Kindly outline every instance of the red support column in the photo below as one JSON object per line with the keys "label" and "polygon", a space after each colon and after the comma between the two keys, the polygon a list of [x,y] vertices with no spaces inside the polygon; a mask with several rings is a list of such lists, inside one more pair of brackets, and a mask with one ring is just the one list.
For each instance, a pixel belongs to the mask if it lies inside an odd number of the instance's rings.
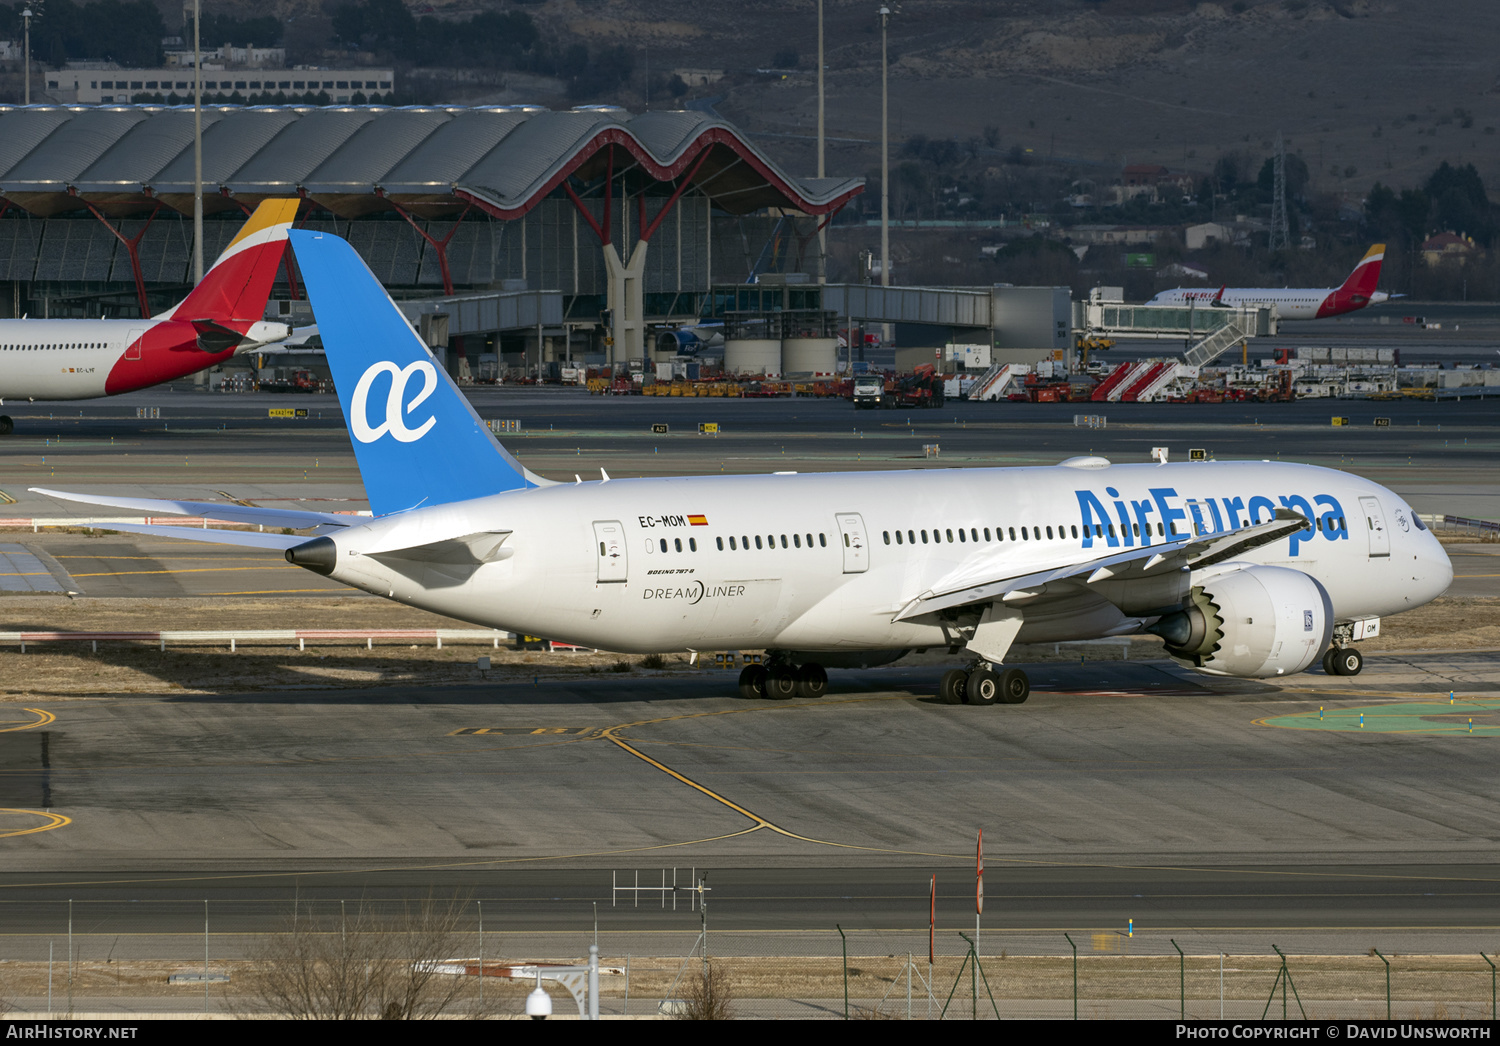
{"label": "red support column", "polygon": [[644,206],[642,202],[641,219],[641,232],[640,239],[648,241],[671,209],[678,201],[700,169],[708,156],[709,150],[705,149],[694,164],[684,175],[680,183],[656,217],[647,228],[644,222]]}
{"label": "red support column", "polygon": [[443,283],[445,296],[451,296],[455,293],[446,253],[447,246],[460,227],[461,222],[473,205],[467,205],[446,236],[440,239],[435,238],[422,228],[406,210],[387,196],[385,198],[395,211],[402,216],[437,254]]}
{"label": "red support column", "polygon": [[[437,253],[444,289],[444,296],[453,296],[455,292],[446,253],[448,244],[461,226],[462,221],[473,205],[467,204],[447,234],[440,239],[435,238],[419,225],[412,215],[386,195],[386,200]],[[452,340],[452,346],[460,359],[466,358],[466,348],[463,336],[455,336]]]}
{"label": "red support column", "polygon": [[[685,175],[657,216],[647,225],[645,218],[645,201],[644,194],[637,196],[638,214],[638,239],[649,241],[664,219],[688,187],[709,154],[706,148]],[[603,224],[595,220],[571,185],[564,181],[561,186],[599,239],[602,246],[607,246],[612,240],[611,220],[613,155],[611,151],[604,197],[605,211]]]}
{"label": "red support column", "polygon": [[133,237],[127,238],[117,229],[87,200],[83,200],[85,207],[126,247],[137,292],[141,318],[146,319],[150,317],[150,313],[138,253],[139,243],[163,206],[158,202],[142,229]]}

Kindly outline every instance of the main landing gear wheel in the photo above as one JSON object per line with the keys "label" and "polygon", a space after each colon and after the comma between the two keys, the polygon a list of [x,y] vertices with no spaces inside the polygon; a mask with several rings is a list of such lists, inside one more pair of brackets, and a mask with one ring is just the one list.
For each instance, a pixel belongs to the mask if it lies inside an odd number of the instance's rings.
{"label": "main landing gear wheel", "polygon": [[998,698],[1001,703],[1012,704],[1024,703],[1029,696],[1030,688],[1029,679],[1025,672],[1018,668],[1006,669],[1000,676]]}
{"label": "main landing gear wheel", "polygon": [[1338,674],[1334,659],[1337,652],[1335,648],[1331,648],[1325,652],[1322,658],[1322,667],[1325,675],[1331,676]]}
{"label": "main landing gear wheel", "polygon": [[796,696],[798,687],[798,677],[796,669],[788,665],[778,665],[769,669],[768,675],[765,682],[765,696],[774,700],[785,700]]}
{"label": "main landing gear wheel", "polygon": [[819,664],[810,662],[802,665],[796,670],[796,692],[798,697],[807,698],[818,698],[824,696],[828,689],[828,679],[826,671]]}
{"label": "main landing gear wheel", "polygon": [[1363,663],[1362,655],[1355,649],[1351,647],[1335,648],[1325,655],[1325,669],[1331,664],[1334,674],[1342,676],[1352,676],[1357,675],[1361,672]]}
{"label": "main landing gear wheel", "polygon": [[994,672],[986,667],[974,669],[968,674],[965,692],[967,703],[973,705],[987,706],[995,703],[999,694],[999,680]]}
{"label": "main landing gear wheel", "polygon": [[0,436],[10,435],[14,429],[13,420],[8,416],[0,415]]}
{"label": "main landing gear wheel", "polygon": [[964,703],[967,688],[968,674],[961,670],[956,669],[945,672],[941,679],[939,689],[939,696],[943,703],[953,705]]}
{"label": "main landing gear wheel", "polygon": [[739,689],[741,697],[745,699],[760,699],[767,696],[766,685],[768,673],[764,665],[752,664],[744,667],[739,676]]}

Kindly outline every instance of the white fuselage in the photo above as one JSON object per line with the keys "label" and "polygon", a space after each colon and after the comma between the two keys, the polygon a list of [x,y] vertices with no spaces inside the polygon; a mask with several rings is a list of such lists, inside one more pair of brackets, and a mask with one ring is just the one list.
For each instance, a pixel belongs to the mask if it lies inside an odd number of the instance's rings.
{"label": "white fuselage", "polygon": [[[331,535],[339,549],[332,577],[377,594],[487,626],[620,651],[746,648],[848,651],[936,646],[956,643],[950,621],[941,613],[897,621],[902,609],[945,579],[1007,577],[1092,560],[1193,533],[1211,533],[1268,520],[1276,508],[1290,508],[1316,521],[1313,529],[1244,554],[1237,562],[1291,567],[1316,578],[1326,590],[1338,621],[1388,615],[1426,603],[1445,590],[1453,574],[1441,547],[1400,498],[1376,484],[1342,472],[1302,465],[1242,462],[683,478],[594,482],[524,490],[387,516]],[[1074,578],[1029,609],[1018,641],[1051,641],[1137,632],[1150,617],[1137,598]],[[478,543],[476,557],[393,558],[360,550],[404,548],[442,536],[507,533]]]}
{"label": "white fuselage", "polygon": [[[228,349],[212,350],[200,348],[196,329],[190,324],[164,317],[146,320],[0,320],[0,404],[7,400],[70,400],[107,396],[168,380],[212,364]],[[237,346],[230,344],[237,351],[287,336],[290,328],[278,322],[258,321],[248,325]]]}
{"label": "white fuselage", "polygon": [[20,399],[64,400],[106,396],[106,381],[115,365],[155,322],[136,320],[0,320],[0,401]]}
{"label": "white fuselage", "polygon": [[1281,320],[1310,320],[1338,314],[1369,304],[1377,304],[1389,298],[1384,292],[1374,292],[1367,301],[1349,308],[1342,308],[1334,297],[1341,288],[1226,288],[1221,292],[1214,288],[1175,288],[1158,294],[1145,304],[1149,306],[1178,306],[1192,302],[1201,307],[1218,307],[1245,308],[1261,306],[1274,306]]}

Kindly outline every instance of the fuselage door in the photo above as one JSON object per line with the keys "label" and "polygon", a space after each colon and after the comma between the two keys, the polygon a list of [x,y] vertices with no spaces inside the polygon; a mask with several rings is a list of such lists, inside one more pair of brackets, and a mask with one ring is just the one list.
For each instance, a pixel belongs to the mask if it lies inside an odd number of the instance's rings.
{"label": "fuselage door", "polygon": [[869,565],[869,552],[864,521],[859,513],[843,513],[836,516],[843,553],[843,572],[847,574],[865,572]]}
{"label": "fuselage door", "polygon": [[593,526],[596,545],[598,583],[623,583],[627,581],[627,559],[624,527],[619,521],[594,521]]}
{"label": "fuselage door", "polygon": [[1388,557],[1390,552],[1389,536],[1384,520],[1379,500],[1374,497],[1360,497],[1360,504],[1366,518],[1370,558],[1381,558]]}
{"label": "fuselage door", "polygon": [[146,333],[146,329],[131,329],[128,333],[124,360],[141,360],[142,343]]}
{"label": "fuselage door", "polygon": [[1222,528],[1219,522],[1218,515],[1211,502],[1190,498],[1186,503],[1189,514],[1188,526],[1192,537],[1204,537],[1218,533]]}

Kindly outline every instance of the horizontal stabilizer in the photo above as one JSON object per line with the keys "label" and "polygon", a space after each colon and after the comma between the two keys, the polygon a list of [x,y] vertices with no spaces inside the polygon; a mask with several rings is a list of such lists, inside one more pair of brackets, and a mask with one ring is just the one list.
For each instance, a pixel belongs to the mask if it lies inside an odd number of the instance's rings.
{"label": "horizontal stabilizer", "polygon": [[198,334],[196,344],[201,351],[216,354],[237,346],[244,340],[245,334],[210,318],[192,319],[191,324]]}
{"label": "horizontal stabilizer", "polygon": [[176,525],[159,525],[111,523],[101,529],[208,543],[233,545],[280,551],[306,543],[309,539],[304,535],[206,529]]}
{"label": "horizontal stabilizer", "polygon": [[511,531],[494,531],[477,533],[407,547],[365,554],[380,560],[402,560],[423,562],[446,563],[474,566],[510,557],[514,550],[501,548]]}
{"label": "horizontal stabilizer", "polygon": [[146,515],[167,515],[200,516],[216,520],[280,528],[303,529],[313,527],[346,527],[366,522],[368,517],[301,510],[244,506],[229,502],[206,502],[129,498],[79,494],[40,488],[28,488],[32,492],[66,501],[141,512]]}

